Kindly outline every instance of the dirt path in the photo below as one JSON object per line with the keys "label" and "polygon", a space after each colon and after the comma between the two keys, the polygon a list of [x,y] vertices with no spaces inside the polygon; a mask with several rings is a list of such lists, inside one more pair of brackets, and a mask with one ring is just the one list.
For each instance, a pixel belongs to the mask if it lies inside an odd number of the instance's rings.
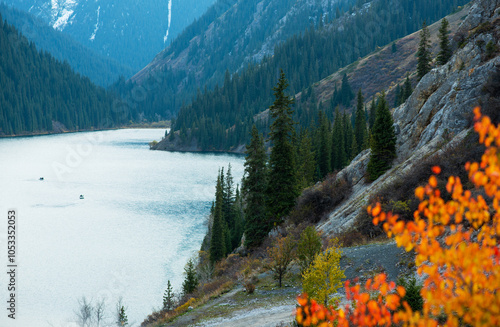
{"label": "dirt path", "polygon": [[[295,275],[285,281],[285,287],[277,288],[269,273],[264,273],[259,276],[259,282],[254,294],[246,294],[241,286],[236,287],[231,291],[212,301],[185,314],[166,326],[224,327],[266,327],[289,326],[292,321],[297,296],[301,291],[297,268]],[[361,282],[381,272],[386,272],[391,280],[395,281],[402,272],[408,271],[408,264],[412,258],[403,250],[397,247],[393,241],[385,243],[373,244],[343,249],[343,253],[340,266],[345,269],[346,279],[352,280],[358,277]]]}

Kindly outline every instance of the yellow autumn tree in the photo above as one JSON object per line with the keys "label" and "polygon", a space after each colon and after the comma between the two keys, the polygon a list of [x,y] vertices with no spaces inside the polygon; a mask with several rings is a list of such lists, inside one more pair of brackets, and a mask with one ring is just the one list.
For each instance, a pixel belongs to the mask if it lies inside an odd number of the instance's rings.
{"label": "yellow autumn tree", "polygon": [[312,298],[325,304],[326,305],[335,303],[336,298],[332,297],[342,285],[342,278],[345,278],[344,270],[340,269],[340,260],[342,252],[338,245],[338,242],[334,241],[324,252],[317,254],[311,265],[309,267],[303,274],[303,290]]}
{"label": "yellow autumn tree", "polygon": [[282,287],[282,281],[288,271],[290,267],[291,262],[295,259],[296,251],[296,245],[294,240],[291,235],[284,237],[280,235],[275,240],[273,243],[273,247],[268,248],[267,252],[269,259],[269,263],[265,266],[272,271],[274,279],[277,280],[280,288]]}
{"label": "yellow autumn tree", "polygon": [[[458,177],[449,177],[446,187],[450,200],[444,200],[438,187],[437,175],[442,171],[439,167],[433,167],[433,174],[426,185],[416,189],[415,194],[420,200],[420,205],[414,215],[414,220],[407,222],[400,220],[397,215],[382,212],[380,203],[368,208],[375,224],[381,223],[389,237],[394,237],[398,245],[409,251],[414,250],[419,274],[425,278],[421,292],[424,302],[423,312],[413,312],[407,303],[403,302],[403,309],[399,309],[406,290],[401,287],[396,288],[394,283],[386,281],[385,275],[380,275],[364,284],[365,293],[359,285],[351,286],[346,282],[346,296],[356,304],[341,309],[327,308],[304,296],[298,297],[299,307],[296,313],[297,322],[301,326],[390,326],[395,323],[409,326],[500,326],[500,248],[499,244],[500,224],[500,126],[496,126],[476,108],[474,112],[476,122],[474,127],[486,149],[481,162],[467,163],[465,167],[474,189],[466,191]],[[379,291],[375,297],[373,291]]]}

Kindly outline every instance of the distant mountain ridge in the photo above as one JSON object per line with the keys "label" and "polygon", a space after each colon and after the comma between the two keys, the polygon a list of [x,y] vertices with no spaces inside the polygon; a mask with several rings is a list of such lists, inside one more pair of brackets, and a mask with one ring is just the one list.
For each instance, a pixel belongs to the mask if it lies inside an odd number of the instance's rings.
{"label": "distant mountain ridge", "polygon": [[0,3],[0,13],[6,21],[14,26],[29,40],[35,43],[38,49],[49,52],[53,57],[61,61],[66,60],[75,71],[87,77],[95,83],[101,86],[105,87],[115,82],[120,76],[129,77],[133,74],[132,70],[123,66],[115,60],[101,55],[95,51],[84,46],[62,32],[55,30],[45,22],[28,13]]}
{"label": "distant mountain ridge", "polygon": [[125,0],[118,1],[104,0],[93,1],[75,0],[6,0],[7,3],[21,10],[29,12],[41,19],[57,30],[66,33],[82,44],[97,51],[102,55],[113,58],[123,65],[136,71],[142,68],[190,23],[196,18],[203,14],[208,6],[216,0],[157,0],[147,1]]}
{"label": "distant mountain ridge", "polygon": [[[251,65],[237,74],[226,73],[222,82],[212,91],[206,89],[202,92],[197,93],[192,102],[181,108],[172,129],[180,136],[180,140],[174,137],[166,139],[158,147],[158,149],[212,151],[241,151],[243,145],[248,143],[248,138],[252,126],[255,122],[260,131],[266,135],[269,130],[269,123],[265,111],[273,102],[272,89],[276,83],[280,69],[284,71],[289,82],[288,94],[293,95],[309,89],[311,85],[347,66],[383,46],[420,29],[424,20],[433,23],[456,9],[455,4],[462,5],[468,1],[442,0],[419,0],[412,3],[407,1],[372,0],[374,1],[359,1],[349,10],[338,18],[328,22],[321,22],[300,35],[295,35],[275,47],[273,56],[266,57],[258,64]],[[315,122],[318,116],[318,108],[305,103],[295,103],[295,120],[304,128]],[[335,105],[324,103],[322,108],[331,119]],[[334,83],[330,88],[330,95],[335,87]],[[376,74],[388,74],[374,70]],[[175,139],[175,143],[169,143],[169,139]],[[147,107],[154,108],[154,104]]]}

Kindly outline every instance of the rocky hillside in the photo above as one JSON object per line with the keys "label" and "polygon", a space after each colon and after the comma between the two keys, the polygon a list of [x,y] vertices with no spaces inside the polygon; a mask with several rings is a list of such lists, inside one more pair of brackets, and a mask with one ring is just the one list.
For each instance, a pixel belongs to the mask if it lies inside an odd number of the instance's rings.
{"label": "rocky hillside", "polygon": [[[312,86],[318,103],[328,101],[332,96],[336,85],[340,87],[343,75],[347,74],[349,82],[353,90],[362,90],[366,102],[372,101],[370,99],[382,90],[386,91],[389,104],[393,103],[396,86],[403,83],[407,73],[411,74],[410,78],[415,86],[416,82],[416,74],[417,58],[415,54],[418,48],[420,30],[407,36],[393,42],[396,50],[394,52],[392,43],[378,49],[369,55],[356,61],[350,65],[323,79]],[[470,8],[470,4],[460,7],[457,12],[446,17],[449,23],[450,37],[453,38],[457,34],[458,28],[465,18]],[[435,55],[439,50],[438,31],[441,20],[428,27],[431,37],[431,52]],[[303,92],[296,94],[296,99],[300,101]]]}
{"label": "rocky hillside", "polygon": [[447,64],[436,68],[423,77],[406,103],[395,109],[393,114],[397,136],[397,157],[394,162],[393,168],[371,184],[366,182],[364,176],[369,158],[369,149],[363,152],[354,159],[352,163],[338,175],[350,179],[354,185],[352,195],[329,215],[328,219],[320,224],[319,228],[329,235],[349,230],[353,226],[370,199],[381,190],[409,179],[422,161],[435,155],[449,153],[468,136],[472,125],[472,109],[476,106],[481,106],[484,113],[497,118],[500,107],[500,95],[498,83],[500,76],[500,58],[498,50],[500,45],[500,0],[479,0],[474,2],[456,32],[455,43],[459,48]]}

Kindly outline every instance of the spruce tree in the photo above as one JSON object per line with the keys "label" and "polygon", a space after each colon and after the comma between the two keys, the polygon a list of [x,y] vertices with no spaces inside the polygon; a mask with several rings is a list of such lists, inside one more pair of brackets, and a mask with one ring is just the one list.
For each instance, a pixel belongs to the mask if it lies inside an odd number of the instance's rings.
{"label": "spruce tree", "polygon": [[409,76],[409,73],[407,73],[405,82],[403,87],[401,91],[402,93],[402,99],[401,103],[404,103],[411,95],[413,91],[411,83]]}
{"label": "spruce tree", "polygon": [[163,310],[167,310],[168,311],[173,310],[174,302],[174,296],[173,289],[171,285],[170,280],[168,280],[167,284],[167,288],[165,291],[163,299]]}
{"label": "spruce tree", "polygon": [[398,84],[396,88],[395,95],[394,103],[394,107],[397,107],[402,104],[401,103],[402,93],[403,93],[401,88],[399,84]]}
{"label": "spruce tree", "polygon": [[266,214],[266,202],[267,168],[266,164],[267,160],[266,149],[265,151],[263,136],[258,132],[257,127],[253,124],[250,143],[246,146],[245,172],[243,180],[242,189],[243,196],[246,204],[244,208],[245,224],[244,230],[245,238],[245,246],[250,247],[255,247],[261,244],[262,240],[266,237],[269,231]]}
{"label": "spruce tree", "polygon": [[366,148],[367,144],[368,134],[367,128],[366,119],[364,108],[364,98],[360,89],[357,96],[357,106],[355,114],[355,129],[354,131],[356,143],[357,146],[355,155],[359,154],[362,150]]}
{"label": "spruce tree", "polygon": [[226,226],[225,221],[223,215],[223,187],[220,173],[217,178],[216,191],[216,198],[215,203],[213,207],[213,221],[211,230],[210,253],[210,259],[212,263],[216,262],[225,257],[226,253]]}
{"label": "spruce tree", "polygon": [[345,107],[349,107],[351,102],[353,98],[354,100],[354,94],[352,90],[348,81],[347,74],[344,74],[342,80],[342,84],[340,94],[340,99],[341,97],[340,103]]}
{"label": "spruce tree", "polygon": [[274,120],[270,127],[269,137],[272,144],[272,148],[269,163],[269,175],[267,189],[267,211],[271,228],[281,222],[284,216],[288,214],[295,204],[295,200],[299,193],[296,180],[296,173],[294,151],[292,144],[292,134],[294,127],[294,123],[292,117],[293,111],[290,106],[294,101],[285,94],[288,83],[282,70],[276,87],[273,88],[275,99],[273,105],[269,108],[271,116]]}
{"label": "spruce tree", "polygon": [[431,70],[431,53],[429,49],[431,45],[430,40],[430,33],[427,26],[424,20],[420,34],[420,40],[419,47],[417,53],[417,71],[419,80]]}
{"label": "spruce tree", "polygon": [[[314,181],[316,167],[315,154],[313,147],[312,140],[307,130],[306,130],[301,133],[297,153],[298,162],[297,163],[299,190],[304,189],[312,184]],[[325,138],[326,141],[328,141],[328,134]],[[328,150],[327,146],[324,150]],[[327,160],[329,157],[327,153]]]}
{"label": "spruce tree", "polygon": [[345,166],[348,164],[353,157],[354,151],[354,147],[358,147],[355,140],[351,120],[345,111],[344,111],[342,119],[342,127],[344,131],[344,142],[346,158],[344,165]]}
{"label": "spruce tree", "polygon": [[369,130],[371,131],[375,122],[376,110],[376,105],[375,98],[373,95],[371,105],[370,104],[369,120]]}
{"label": "spruce tree", "polygon": [[448,28],[449,26],[449,22],[445,19],[447,18],[443,18],[441,22],[441,25],[439,30],[440,50],[437,57],[437,64],[439,65],[443,65],[447,63],[451,57],[452,56],[452,52],[448,36],[449,32]]}
{"label": "spruce tree", "polygon": [[392,161],[395,157],[396,153],[396,138],[393,125],[393,119],[385,98],[385,92],[383,92],[379,98],[376,115],[376,119],[372,130],[371,149],[371,154],[367,169],[368,174],[371,181],[375,180],[387,171],[391,167]]}
{"label": "spruce tree", "polygon": [[196,289],[198,285],[198,278],[195,266],[193,259],[189,259],[184,269],[185,277],[185,279],[182,286],[183,287],[183,291],[184,295],[193,293]]}
{"label": "spruce tree", "polygon": [[345,151],[345,141],[343,125],[342,120],[342,116],[339,111],[338,106],[335,110],[335,116],[332,134],[332,148],[331,152],[332,158],[331,160],[332,164],[332,170],[340,170],[346,165],[347,161],[347,157]]}
{"label": "spruce tree", "polygon": [[329,142],[329,126],[330,122],[326,116],[322,111],[319,111],[319,118],[320,126],[317,133],[318,133],[317,138],[318,148],[317,152],[318,154],[317,159],[319,172],[320,174],[319,178],[322,179],[331,171],[331,158]]}

